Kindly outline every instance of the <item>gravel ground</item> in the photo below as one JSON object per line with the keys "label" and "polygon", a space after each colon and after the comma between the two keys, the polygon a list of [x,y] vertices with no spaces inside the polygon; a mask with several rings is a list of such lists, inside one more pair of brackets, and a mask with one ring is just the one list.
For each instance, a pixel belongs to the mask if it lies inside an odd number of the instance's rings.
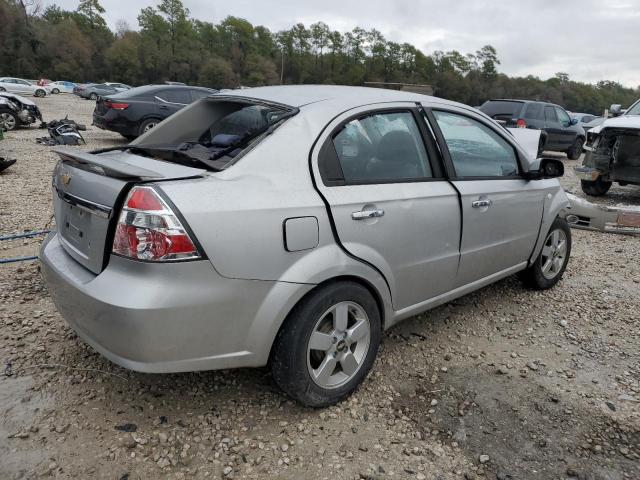
{"label": "gravel ground", "polygon": [[[191,478],[368,479],[546,479],[619,480],[640,478],[640,378],[638,313],[640,309],[640,238],[574,230],[574,248],[567,272],[558,286],[544,293],[527,290],[513,277],[409,320],[384,335],[378,361],[362,387],[349,400],[321,411],[303,408],[287,399],[275,388],[266,369],[155,375],[130,372],[110,363],[80,341],[54,309],[35,262],[0,266],[0,353],[4,374],[0,374],[0,479],[45,477],[119,479]],[[10,133],[0,144],[0,156],[18,157],[18,163],[0,176],[0,233],[43,228],[51,220],[50,174],[57,158],[49,150],[33,141],[45,131],[32,128]],[[92,102],[61,95],[37,100],[46,119],[68,116],[90,126]],[[640,204],[640,188],[615,186],[601,202]],[[90,148],[117,145],[123,138],[91,127],[85,134]],[[1,246],[1,257],[36,253],[38,239]],[[566,188],[580,194],[570,168],[578,162],[567,162]]]}

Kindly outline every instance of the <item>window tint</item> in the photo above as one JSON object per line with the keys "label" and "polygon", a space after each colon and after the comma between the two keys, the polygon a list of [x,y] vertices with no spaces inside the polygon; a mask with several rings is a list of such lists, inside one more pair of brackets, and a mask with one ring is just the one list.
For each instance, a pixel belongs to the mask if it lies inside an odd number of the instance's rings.
{"label": "window tint", "polygon": [[524,116],[528,119],[542,119],[542,108],[541,104],[537,103],[527,103]]}
{"label": "window tint", "polygon": [[20,80],[16,79],[15,82],[15,83],[23,85],[30,85],[32,84],[24,80]]}
{"label": "window tint", "polygon": [[559,121],[558,120],[554,107],[550,106],[545,106],[544,112],[545,114],[545,119],[546,121],[555,123]]}
{"label": "window tint", "polygon": [[518,117],[524,102],[515,101],[489,100],[483,104],[480,108],[481,111],[490,117],[496,120],[509,120]]}
{"label": "window tint", "polygon": [[586,115],[582,117],[581,122],[584,123],[588,123],[595,119],[595,117],[590,115]]}
{"label": "window tint", "polygon": [[195,101],[208,96],[212,94],[214,92],[210,92],[205,90],[193,89],[195,90],[191,90],[191,97],[192,101]]}
{"label": "window tint", "polygon": [[171,89],[169,90],[165,90],[158,93],[157,96],[168,102],[182,104],[188,104],[192,102],[191,97],[188,90],[184,89]]}
{"label": "window tint", "polygon": [[378,113],[350,121],[334,136],[333,141],[346,183],[354,183],[399,182],[433,177],[422,137],[411,112],[395,112],[393,113]]}
{"label": "window tint", "polygon": [[518,175],[518,166],[516,154],[514,148],[494,130],[477,121],[465,116],[448,112],[434,111],[435,117],[445,139],[455,170],[456,177],[510,177]]}
{"label": "window tint", "polygon": [[559,120],[564,127],[568,127],[570,124],[571,120],[569,116],[566,111],[559,107],[555,107],[556,113]]}

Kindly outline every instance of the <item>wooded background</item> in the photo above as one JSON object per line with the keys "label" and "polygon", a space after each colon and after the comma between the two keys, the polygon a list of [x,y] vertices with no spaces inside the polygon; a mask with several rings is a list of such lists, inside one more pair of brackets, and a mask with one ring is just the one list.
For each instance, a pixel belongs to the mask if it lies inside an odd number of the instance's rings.
{"label": "wooded background", "polygon": [[42,9],[38,0],[0,0],[0,76],[11,76],[82,82],[116,81],[140,85],[170,80],[218,88],[281,84],[335,84],[360,85],[368,81],[419,83],[432,85],[437,96],[477,106],[489,98],[514,98],[546,100],[563,106],[569,110],[599,114],[613,102],[628,106],[640,96],[640,88],[626,88],[619,83],[603,80],[594,85],[570,80],[570,73],[562,72],[545,81],[532,74],[526,77],[510,77],[499,72],[500,61],[496,50],[490,45],[480,46],[476,52],[440,51],[425,53],[408,43],[388,41],[379,31],[356,28],[349,32],[338,32],[322,21],[308,26],[297,24],[286,30],[273,32],[264,26],[254,26],[245,19],[229,16],[216,24],[193,18],[180,0],[161,0],[156,8],[148,6],[139,12],[136,29],[121,20],[113,32],[104,21],[105,10],[97,0],[80,0],[76,11],[65,11],[55,5]]}

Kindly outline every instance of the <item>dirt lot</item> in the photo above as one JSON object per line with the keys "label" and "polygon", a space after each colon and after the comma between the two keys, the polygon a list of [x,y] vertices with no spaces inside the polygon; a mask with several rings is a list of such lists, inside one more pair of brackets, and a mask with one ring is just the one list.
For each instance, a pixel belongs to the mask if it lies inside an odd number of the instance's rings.
{"label": "dirt lot", "polygon": [[[163,375],[138,374],[113,365],[78,340],[53,307],[35,262],[0,266],[0,421],[0,479],[47,477],[89,479],[221,478],[342,479],[565,479],[616,480],[640,478],[640,238],[574,231],[574,250],[565,277],[555,289],[542,293],[527,290],[513,277],[408,321],[384,335],[379,358],[364,385],[346,403],[323,410],[305,409],[284,398],[274,386],[266,369]],[[50,174],[57,158],[33,140],[45,132],[32,127],[11,133],[0,144],[0,156],[17,157],[18,163],[0,176],[0,234],[43,228],[51,221]],[[93,102],[60,95],[38,100],[46,120],[68,115],[90,125]],[[604,202],[640,204],[640,187],[614,187]],[[90,127],[85,136],[90,148],[118,145],[122,137]],[[35,253],[39,239],[0,246],[0,258]],[[566,188],[579,193],[571,168],[576,162],[567,161]]]}

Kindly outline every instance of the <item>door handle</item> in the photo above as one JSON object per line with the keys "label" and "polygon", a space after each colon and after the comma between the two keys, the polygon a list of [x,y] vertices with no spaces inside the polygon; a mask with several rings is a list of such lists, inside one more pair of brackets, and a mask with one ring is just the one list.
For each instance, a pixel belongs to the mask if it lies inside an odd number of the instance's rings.
{"label": "door handle", "polygon": [[162,105],[158,107],[162,110],[168,110],[168,107],[163,105]]}
{"label": "door handle", "polygon": [[475,208],[489,207],[492,205],[492,201],[489,199],[484,199],[482,200],[477,200],[472,202],[472,207]]}
{"label": "door handle", "polygon": [[371,218],[376,218],[384,216],[384,210],[380,209],[375,210],[366,210],[354,212],[351,215],[353,220],[361,220]]}

